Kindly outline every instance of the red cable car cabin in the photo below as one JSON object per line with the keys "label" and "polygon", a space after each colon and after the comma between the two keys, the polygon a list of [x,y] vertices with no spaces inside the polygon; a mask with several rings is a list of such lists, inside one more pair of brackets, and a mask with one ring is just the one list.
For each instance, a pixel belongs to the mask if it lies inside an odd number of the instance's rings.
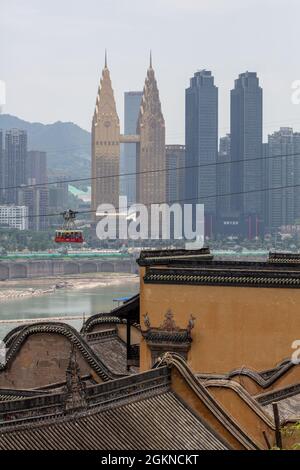
{"label": "red cable car cabin", "polygon": [[56,231],[55,236],[55,243],[83,243],[84,241],[83,234],[81,230],[76,229],[76,226],[74,222],[76,217],[77,212],[70,209],[61,214],[64,219],[64,224],[62,228]]}
{"label": "red cable car cabin", "polygon": [[55,238],[55,242],[58,243],[83,243],[84,240],[83,237],[82,231],[78,230],[65,230],[61,229],[63,230],[56,230]]}

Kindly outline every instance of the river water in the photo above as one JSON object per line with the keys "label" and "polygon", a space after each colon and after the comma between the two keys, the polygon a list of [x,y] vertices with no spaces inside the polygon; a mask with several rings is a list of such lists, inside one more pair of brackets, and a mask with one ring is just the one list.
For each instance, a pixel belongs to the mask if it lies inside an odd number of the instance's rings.
{"label": "river water", "polygon": [[[36,297],[28,297],[20,299],[15,299],[0,303],[0,320],[23,319],[29,319],[66,316],[88,316],[96,313],[109,311],[118,305],[112,300],[122,297],[129,297],[135,294],[139,291],[139,284],[137,278],[122,275],[120,280],[114,280],[106,285],[99,285],[96,287],[85,287],[78,289],[58,289],[54,293],[46,294]],[[6,284],[2,289],[10,289],[21,290],[28,289],[28,287],[41,289],[41,283],[33,280],[29,283],[15,283],[11,286]],[[20,323],[0,323],[0,339],[2,339],[9,331]],[[62,320],[71,324],[78,329],[82,326],[82,319],[74,320]],[[80,278],[76,277],[76,282],[80,282]],[[55,279],[49,282],[54,283]]]}

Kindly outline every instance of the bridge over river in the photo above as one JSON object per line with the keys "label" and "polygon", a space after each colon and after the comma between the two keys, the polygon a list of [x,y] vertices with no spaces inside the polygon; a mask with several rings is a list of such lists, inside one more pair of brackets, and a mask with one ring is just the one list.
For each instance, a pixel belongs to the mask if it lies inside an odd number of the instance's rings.
{"label": "bridge over river", "polygon": [[137,273],[137,265],[134,257],[127,254],[119,253],[110,254],[98,252],[96,253],[86,253],[62,255],[57,253],[51,254],[46,253],[34,254],[16,254],[0,257],[0,280],[28,278],[36,278],[53,276],[74,275],[85,273],[102,272],[114,273],[119,272]]}

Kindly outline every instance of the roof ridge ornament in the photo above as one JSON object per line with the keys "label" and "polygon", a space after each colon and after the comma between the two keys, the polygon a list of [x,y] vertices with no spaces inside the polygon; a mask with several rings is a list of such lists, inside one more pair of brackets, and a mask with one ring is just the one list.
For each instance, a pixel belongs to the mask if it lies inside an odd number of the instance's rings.
{"label": "roof ridge ornament", "polygon": [[80,370],[77,359],[76,350],[74,343],[73,343],[71,348],[69,362],[68,366],[66,370],[66,383],[65,406],[65,412],[71,412],[74,410],[83,409],[87,408],[86,393],[86,385],[82,379],[81,380]]}
{"label": "roof ridge ornament", "polygon": [[179,327],[176,324],[174,318],[174,314],[171,309],[168,309],[165,315],[163,323],[160,325],[159,329],[165,331],[179,331]]}

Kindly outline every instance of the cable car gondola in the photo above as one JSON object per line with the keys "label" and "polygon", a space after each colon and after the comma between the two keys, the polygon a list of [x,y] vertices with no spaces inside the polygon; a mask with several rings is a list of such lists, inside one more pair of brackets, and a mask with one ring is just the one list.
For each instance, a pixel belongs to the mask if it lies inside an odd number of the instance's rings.
{"label": "cable car gondola", "polygon": [[62,229],[56,230],[55,237],[55,243],[83,243],[84,241],[83,234],[81,230],[76,229],[75,220],[77,212],[70,209],[63,212],[62,215],[64,219],[64,223]]}

